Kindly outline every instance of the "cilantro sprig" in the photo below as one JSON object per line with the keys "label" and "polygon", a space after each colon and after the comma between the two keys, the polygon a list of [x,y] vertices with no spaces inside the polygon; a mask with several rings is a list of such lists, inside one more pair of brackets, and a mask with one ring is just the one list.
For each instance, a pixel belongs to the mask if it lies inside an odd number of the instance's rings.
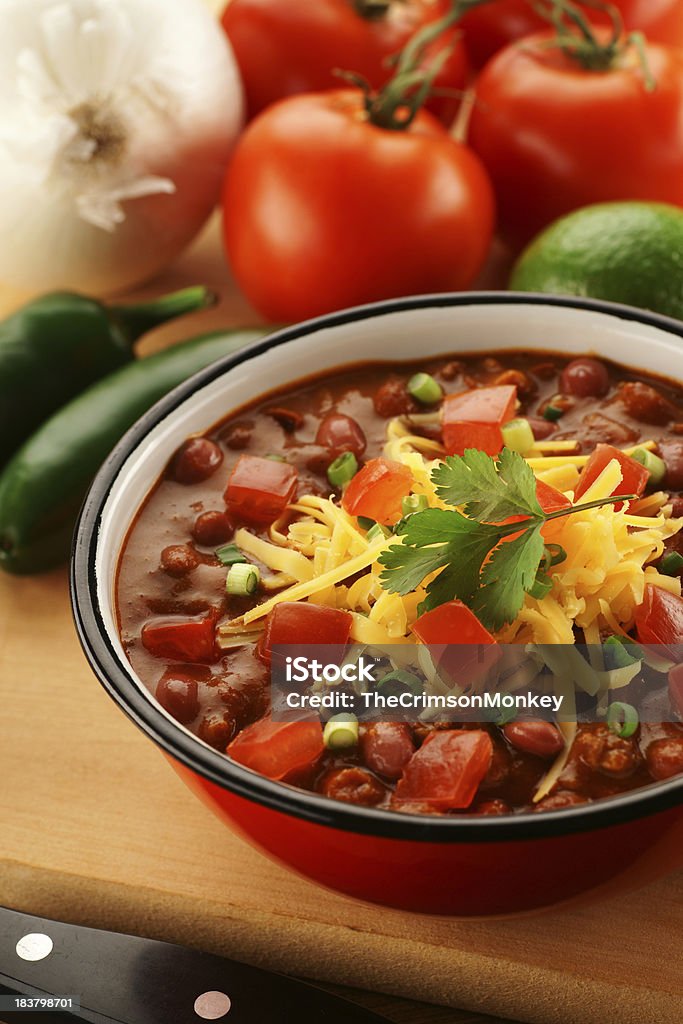
{"label": "cilantro sprig", "polygon": [[[546,514],[536,496],[536,479],[527,462],[517,453],[505,447],[496,459],[476,449],[467,449],[463,456],[449,456],[431,472],[438,497],[455,508],[431,508],[408,516],[399,523],[395,532],[403,541],[387,549],[378,559],[384,568],[379,580],[386,591],[403,595],[413,592],[428,576],[438,573],[426,586],[426,597],[420,608],[420,614],[456,598],[466,603],[489,630],[495,632],[516,618],[528,593],[541,597],[553,586],[548,571],[567,555],[556,545],[546,545],[541,530],[546,522],[588,509],[633,499],[636,495],[617,495]],[[512,517],[521,517],[517,522],[504,522]]]}

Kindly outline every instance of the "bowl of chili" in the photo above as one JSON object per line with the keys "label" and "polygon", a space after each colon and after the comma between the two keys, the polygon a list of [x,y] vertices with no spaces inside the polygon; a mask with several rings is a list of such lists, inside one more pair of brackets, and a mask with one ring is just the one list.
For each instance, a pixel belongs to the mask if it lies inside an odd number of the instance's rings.
{"label": "bowl of chili", "polygon": [[[352,754],[322,744],[320,723],[280,728],[268,719],[268,645],[295,641],[343,645],[368,616],[317,602],[296,602],[307,586],[277,566],[266,532],[298,503],[308,515],[331,497],[381,546],[392,521],[423,506],[398,462],[382,457],[388,423],[409,424],[416,436],[457,456],[470,444],[491,455],[531,433],[540,452],[578,436],[581,467],[569,490],[587,492],[607,466],[615,465],[631,496],[643,495],[649,478],[664,486],[669,516],[683,486],[683,445],[675,415],[683,388],[677,380],[683,325],[656,315],[597,301],[504,293],[477,293],[412,298],[349,310],[280,331],[212,365],[163,399],[129,431],[100,470],[81,513],[72,556],[71,593],[79,637],[94,672],[121,709],[159,746],[185,781],[219,816],[261,850],[318,883],[363,900],[420,912],[465,916],[512,914],[639,884],[683,863],[683,729],[676,716],[658,731],[639,726],[635,737],[596,727],[575,734],[563,772],[542,788],[563,741],[550,723],[442,730],[390,723],[362,727]],[[682,639],[676,583],[649,587],[637,610],[640,641],[674,644]],[[422,643],[443,643],[445,629],[478,644],[487,629],[453,600],[415,619],[410,628]],[[680,572],[674,528],[648,580]],[[429,747],[432,761],[459,766],[443,793],[424,764]],[[545,483],[537,495],[544,510],[568,504],[560,488]],[[234,642],[235,622],[246,628],[267,607],[258,630]],[[321,537],[313,531],[308,539],[311,564]],[[262,580],[263,558],[271,575]]]}

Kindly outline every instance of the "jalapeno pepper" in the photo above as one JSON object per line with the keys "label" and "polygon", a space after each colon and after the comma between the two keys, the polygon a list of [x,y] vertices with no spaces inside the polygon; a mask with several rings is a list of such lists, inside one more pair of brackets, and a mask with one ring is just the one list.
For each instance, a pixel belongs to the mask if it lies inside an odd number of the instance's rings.
{"label": "jalapeno pepper", "polygon": [[14,455],[0,476],[0,567],[15,574],[31,574],[53,567],[68,558],[75,520],[84,497],[100,465],[129,427],[158,400],[190,376],[217,359],[262,337],[266,330],[246,329],[211,334],[182,343],[144,359],[128,364],[93,385],[47,420]]}
{"label": "jalapeno pepper", "polygon": [[145,304],[129,306],[107,306],[97,300],[73,293],[53,293],[34,300],[0,324],[0,468],[33,431],[55,411],[97,380],[134,359],[133,344],[144,333],[169,320],[205,307],[213,302],[214,296],[204,287],[192,287]]}

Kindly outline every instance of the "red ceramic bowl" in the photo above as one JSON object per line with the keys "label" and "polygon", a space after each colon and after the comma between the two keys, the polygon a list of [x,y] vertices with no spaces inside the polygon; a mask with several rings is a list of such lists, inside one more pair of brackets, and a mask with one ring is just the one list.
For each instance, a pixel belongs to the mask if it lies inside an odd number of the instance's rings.
{"label": "red ceramic bowl", "polygon": [[262,850],[310,879],[360,899],[415,911],[453,915],[499,915],[527,911],[580,896],[639,884],[683,863],[683,778],[676,778],[607,800],[551,812],[493,817],[423,817],[345,804],[263,778],[208,747],[172,718],[157,703],[127,662],[116,630],[114,588],[116,564],[130,521],[179,444],[191,433],[207,429],[239,405],[282,383],[343,364],[372,359],[394,361],[451,352],[519,348],[596,354],[668,376],[680,376],[682,324],[627,308],[598,302],[501,293],[414,298],[347,311],[279,332],[201,372],[158,404],[132,428],[103,466],[84,505],[77,532],[72,563],[72,599],[79,636],[93,669],[114,700],[165,753],[192,790],[224,820]]}

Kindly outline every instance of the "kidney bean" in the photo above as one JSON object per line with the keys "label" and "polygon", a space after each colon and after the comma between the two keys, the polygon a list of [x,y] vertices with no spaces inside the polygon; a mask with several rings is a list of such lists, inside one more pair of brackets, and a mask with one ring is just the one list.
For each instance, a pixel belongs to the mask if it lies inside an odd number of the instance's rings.
{"label": "kidney bean", "polygon": [[509,805],[500,799],[494,799],[492,800],[484,801],[478,804],[473,808],[471,813],[475,815],[499,815],[513,812]]}
{"label": "kidney bean", "polygon": [[582,764],[594,771],[599,771],[609,776],[623,778],[633,773],[640,762],[640,756],[635,741],[629,738],[622,738],[612,733],[605,724],[581,727],[572,749],[572,755]]}
{"label": "kidney bean", "polygon": [[171,667],[166,670],[159,680],[156,690],[156,698],[163,708],[179,722],[186,725],[193,721],[200,711],[198,696],[198,682],[192,675],[181,669]]}
{"label": "kidney bean", "polygon": [[328,797],[346,802],[368,806],[374,806],[381,802],[386,794],[386,790],[382,783],[367,771],[357,767],[345,767],[331,772],[323,778],[321,785],[321,792]]}
{"label": "kidney bean", "polygon": [[651,776],[657,780],[664,780],[683,772],[683,737],[667,737],[655,741],[648,746],[646,753],[647,766]]}
{"label": "kidney bean", "polygon": [[229,541],[234,532],[234,528],[226,513],[221,511],[213,510],[200,514],[195,521],[192,530],[193,537],[201,546],[214,547]]}
{"label": "kidney bean", "polygon": [[242,450],[248,447],[250,443],[252,435],[252,428],[244,424],[235,424],[227,433],[224,438],[224,442],[229,449],[234,450]]}
{"label": "kidney bean", "polygon": [[229,712],[212,710],[206,713],[199,726],[197,734],[202,740],[215,749],[225,752],[228,745],[239,729],[237,724]]}
{"label": "kidney bean", "polygon": [[199,563],[199,559],[196,552],[189,545],[170,545],[162,550],[160,557],[160,566],[168,574],[176,577],[180,577],[187,574],[196,568]]}
{"label": "kidney bean", "polygon": [[543,440],[549,437],[556,429],[556,423],[550,421],[545,418],[530,416],[527,418],[532,430],[535,441]]}
{"label": "kidney bean", "polygon": [[666,464],[666,474],[664,480],[664,485],[673,490],[683,490],[683,440],[672,439],[670,440],[662,440],[658,445],[660,453]]}
{"label": "kidney bean", "polygon": [[570,806],[586,803],[588,798],[572,791],[562,790],[543,798],[536,806],[535,811],[540,812],[561,809]]}
{"label": "kidney bean", "polygon": [[397,377],[390,377],[379,388],[375,393],[373,400],[375,411],[379,416],[388,418],[418,411],[418,405],[407,390],[406,382]]}
{"label": "kidney bean", "polygon": [[404,768],[415,751],[410,729],[407,724],[398,722],[381,722],[372,724],[365,729],[360,740],[360,748],[363,761],[374,772],[388,779],[395,780],[401,777]]}
{"label": "kidney bean", "polygon": [[345,452],[351,451],[359,460],[365,452],[367,443],[366,437],[362,429],[355,419],[341,413],[331,412],[320,423],[315,440],[316,444],[328,449],[332,460]]}
{"label": "kidney bean", "polygon": [[564,741],[559,731],[552,723],[542,720],[531,720],[509,723],[503,727],[503,733],[509,744],[518,750],[546,759],[552,759],[563,749]]}
{"label": "kidney bean", "polygon": [[563,370],[560,377],[560,387],[563,392],[581,397],[602,397],[608,392],[610,383],[608,370],[601,361],[588,357],[583,357],[571,361]]}
{"label": "kidney bean", "polygon": [[176,453],[172,462],[172,472],[175,479],[180,483],[188,485],[200,482],[209,478],[221,464],[223,460],[223,453],[218,445],[206,437],[191,438],[182,444]]}
{"label": "kidney bean", "polygon": [[267,414],[273,418],[287,433],[292,433],[303,425],[304,421],[304,416],[298,411],[283,407],[273,407],[267,410]]}
{"label": "kidney bean", "polygon": [[624,405],[628,414],[637,421],[657,425],[664,425],[675,419],[680,418],[680,410],[653,387],[638,381],[624,383],[619,389],[618,398]]}

